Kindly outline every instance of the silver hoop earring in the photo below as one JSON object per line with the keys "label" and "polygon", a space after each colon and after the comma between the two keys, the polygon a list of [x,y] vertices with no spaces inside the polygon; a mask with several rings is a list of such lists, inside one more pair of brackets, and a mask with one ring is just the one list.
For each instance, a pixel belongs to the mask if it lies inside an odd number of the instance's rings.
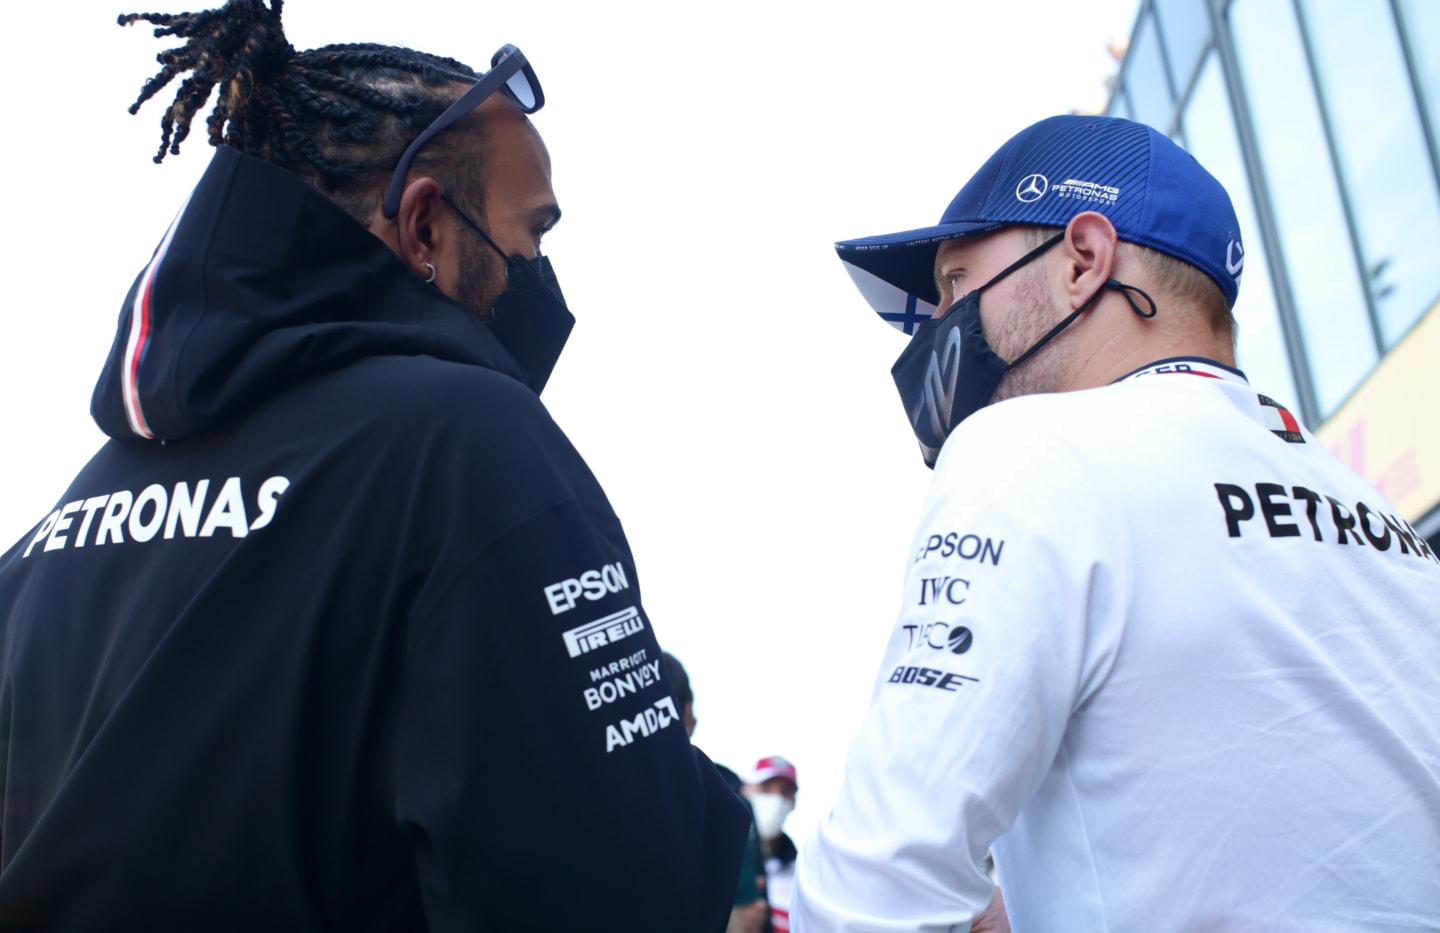
{"label": "silver hoop earring", "polygon": [[427,268],[429,275],[424,281],[428,284],[432,284],[435,282],[437,275],[437,271],[434,265],[426,261],[423,265]]}

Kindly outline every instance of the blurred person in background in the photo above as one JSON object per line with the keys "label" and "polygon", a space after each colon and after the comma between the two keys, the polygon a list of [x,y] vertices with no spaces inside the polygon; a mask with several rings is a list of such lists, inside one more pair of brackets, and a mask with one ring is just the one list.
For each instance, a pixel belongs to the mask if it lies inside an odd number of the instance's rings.
{"label": "blurred person in background", "polygon": [[[760,838],[756,830],[752,810],[749,835],[744,851],[730,918],[726,933],[766,933],[769,929],[769,907],[765,897],[765,871]],[[688,673],[681,662],[671,652],[662,652],[667,674],[684,721],[687,735],[693,737],[698,722],[694,713],[694,693]],[[716,768],[732,791],[739,795],[742,789],[741,779],[733,770],[716,763]],[[748,798],[743,798],[749,811]]]}
{"label": "blurred person in background", "polygon": [[793,841],[783,830],[784,821],[794,809],[798,790],[798,781],[796,767],[785,758],[777,755],[759,759],[745,779],[742,792],[753,808],[757,830],[762,841],[766,880],[766,895],[769,902],[771,927],[777,931],[788,931],[790,927],[790,909],[794,884],[797,849]]}

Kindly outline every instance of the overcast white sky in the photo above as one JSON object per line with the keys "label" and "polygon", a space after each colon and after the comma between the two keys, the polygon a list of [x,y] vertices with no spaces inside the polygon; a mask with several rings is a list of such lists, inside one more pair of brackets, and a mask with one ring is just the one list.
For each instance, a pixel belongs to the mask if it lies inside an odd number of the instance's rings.
{"label": "overcast white sky", "polygon": [[[873,316],[834,257],[833,240],[931,224],[971,172],[1008,136],[1045,115],[1104,105],[1110,40],[1128,35],[1139,0],[993,0],[677,3],[288,0],[283,22],[297,48],[360,40],[407,45],[483,67],[502,42],[518,44],[536,68],[548,101],[534,121],[550,148],[564,220],[545,243],[578,324],[544,398],[604,485],[631,538],[648,612],[663,644],[688,666],[697,695],[697,745],[741,772],[763,754],[786,754],[800,769],[800,804],[787,827],[800,842],[836,796],[850,734],[864,710],[897,603],[914,521],[929,480],[888,375],[905,339]],[[151,163],[169,90],[134,118],[125,113],[166,45],[143,28],[115,26],[118,12],[204,8],[206,0],[82,0],[12,5],[5,14],[10,47],[0,61],[6,108],[8,333],[0,348],[0,429],[8,439],[0,504],[0,551],[44,517],[103,437],[88,416],[89,397],[126,291],[210,157],[202,129],[160,167]]]}

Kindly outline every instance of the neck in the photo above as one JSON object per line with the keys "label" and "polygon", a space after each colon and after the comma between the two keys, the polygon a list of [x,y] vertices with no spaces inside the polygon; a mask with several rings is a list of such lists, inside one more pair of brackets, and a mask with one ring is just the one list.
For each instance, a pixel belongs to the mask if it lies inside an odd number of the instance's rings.
{"label": "neck", "polygon": [[1158,315],[1152,319],[1144,319],[1133,313],[1122,299],[1106,297],[1106,308],[1096,307],[1086,314],[1097,312],[1077,335],[1079,342],[1073,356],[1074,364],[1062,390],[1069,391],[1107,385],[1158,360],[1179,357],[1200,357],[1235,368],[1234,351],[1229,341],[1216,335],[1203,322],[1199,311],[1163,301],[1157,296]]}

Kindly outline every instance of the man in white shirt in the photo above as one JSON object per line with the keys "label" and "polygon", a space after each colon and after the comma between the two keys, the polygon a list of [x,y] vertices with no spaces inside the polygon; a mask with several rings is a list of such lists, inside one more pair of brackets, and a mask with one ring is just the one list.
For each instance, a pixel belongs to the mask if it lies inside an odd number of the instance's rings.
{"label": "man in white shirt", "polygon": [[[1147,126],[1113,118],[1067,116],[1042,121],[1009,140],[966,184],[934,227],[836,244],[858,285],[881,315],[915,336],[893,371],[934,480],[912,547],[901,609],[834,808],[801,851],[791,924],[799,933],[1004,929],[1019,931],[1323,931],[1440,929],[1440,559],[1379,492],[1338,463],[1281,405],[1250,386],[1234,364],[1232,315],[1245,251],[1225,190],[1181,148]],[[982,866],[992,847],[1005,906]]]}

